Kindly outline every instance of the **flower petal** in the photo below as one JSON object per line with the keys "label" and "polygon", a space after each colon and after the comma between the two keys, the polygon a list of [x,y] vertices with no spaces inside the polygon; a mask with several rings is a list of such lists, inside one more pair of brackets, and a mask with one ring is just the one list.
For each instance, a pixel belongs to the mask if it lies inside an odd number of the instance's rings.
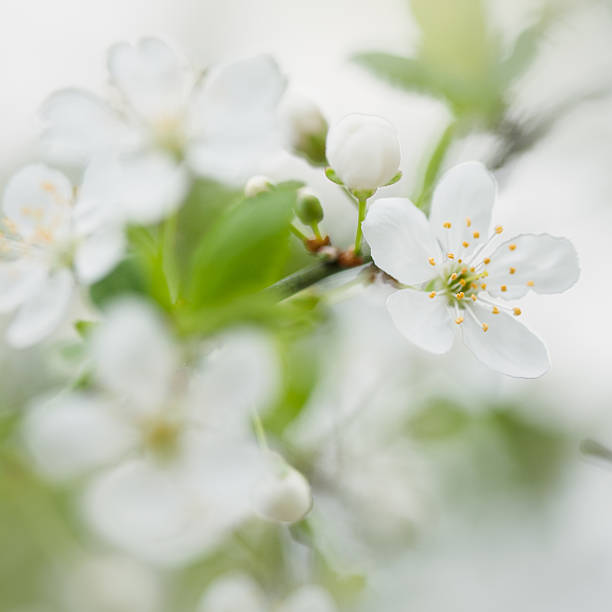
{"label": "flower petal", "polygon": [[[464,342],[479,360],[493,370],[509,376],[523,378],[536,378],[543,375],[550,367],[548,352],[542,341],[523,324],[515,318],[502,312],[495,315],[486,309],[476,304],[468,306],[475,314],[479,321],[475,321],[467,312],[462,327]],[[489,327],[485,333],[482,328],[483,323]]]}
{"label": "flower petal", "polygon": [[125,251],[126,242],[122,229],[110,227],[98,231],[83,239],[76,251],[74,263],[79,280],[86,284],[91,284],[102,278],[116,266]]}
{"label": "flower petal", "polygon": [[58,163],[72,165],[84,165],[96,155],[133,147],[139,141],[140,135],[134,130],[100,98],[88,92],[76,89],[65,89],[53,93],[44,103],[40,112],[46,126],[41,139],[42,150],[46,157]]}
{"label": "flower petal", "polygon": [[[537,293],[544,294],[560,293],[570,288],[578,280],[580,272],[577,253],[571,242],[565,238],[552,236],[547,234],[522,234],[500,245],[490,257],[491,261],[487,268],[489,275],[487,282],[488,292],[493,296],[508,299],[515,299],[523,296],[531,289]],[[502,286],[506,287],[505,291],[500,290]]]}
{"label": "flower petal", "polygon": [[187,174],[184,168],[176,163],[171,157],[161,153],[149,153],[149,154],[120,159],[121,171],[117,186],[116,198],[120,209],[124,211],[126,220],[138,224],[149,224],[158,222],[174,212],[181,204],[189,186]]}
{"label": "flower petal", "polygon": [[92,352],[96,368],[97,377],[102,385],[119,396],[127,398],[126,410],[134,414],[147,414],[155,410],[165,402],[170,391],[171,379],[175,372],[178,360],[174,347],[157,313],[145,303],[132,299],[125,299],[111,305],[105,320],[96,330],[92,338]]}
{"label": "flower petal", "polygon": [[278,612],[337,612],[338,608],[328,592],[318,585],[306,585],[300,587],[289,596],[278,608]]}
{"label": "flower petal", "polygon": [[265,602],[265,596],[258,584],[247,574],[237,573],[224,575],[216,580],[209,586],[199,602],[196,612],[265,612],[268,608]]}
{"label": "flower petal", "polygon": [[370,246],[373,259],[377,266],[402,283],[409,285],[420,283],[435,277],[435,269],[428,260],[433,257],[436,262],[440,261],[440,249],[431,233],[425,214],[405,198],[383,198],[375,201],[362,225],[364,235]]}
{"label": "flower petal", "polygon": [[71,478],[118,459],[135,444],[135,431],[115,418],[111,408],[100,400],[82,393],[71,393],[58,396],[50,400],[38,401],[33,405],[24,422],[24,433],[26,444],[41,471],[55,479]]}
{"label": "flower petal", "polygon": [[59,326],[66,314],[73,293],[74,279],[71,273],[65,269],[60,269],[48,277],[37,292],[28,298],[21,306],[7,330],[7,341],[16,348],[24,348],[40,341],[50,334]]}
{"label": "flower petal", "polygon": [[[464,258],[488,237],[491,219],[491,213],[496,197],[496,180],[481,162],[466,162],[453,167],[442,176],[433,194],[430,217],[431,229],[444,248]],[[450,228],[444,226],[450,222]],[[468,248],[462,245],[467,242]]]}
{"label": "flower petal", "polygon": [[448,306],[443,296],[438,296],[432,299],[428,293],[409,289],[404,289],[391,294],[387,300],[386,305],[394,323],[402,335],[419,347],[427,351],[437,354],[445,353],[451,348],[455,333],[455,326],[450,315]]}
{"label": "flower petal", "polygon": [[48,241],[61,238],[65,234],[70,217],[73,192],[71,183],[64,174],[43,164],[32,164],[24,167],[11,177],[5,191],[3,201],[3,209],[6,216],[15,226],[16,231],[26,240],[37,238],[43,241]]}
{"label": "flower petal", "polygon": [[6,262],[0,262],[0,312],[9,312],[24,302],[39,290],[47,278],[48,270],[46,266],[38,261],[22,258],[22,259]]}
{"label": "flower petal", "polygon": [[112,80],[136,113],[154,123],[164,123],[170,121],[178,121],[185,108],[187,100],[194,84],[194,74],[172,49],[161,40],[153,38],[143,38],[135,46],[124,42],[112,46],[108,54],[108,67]]}

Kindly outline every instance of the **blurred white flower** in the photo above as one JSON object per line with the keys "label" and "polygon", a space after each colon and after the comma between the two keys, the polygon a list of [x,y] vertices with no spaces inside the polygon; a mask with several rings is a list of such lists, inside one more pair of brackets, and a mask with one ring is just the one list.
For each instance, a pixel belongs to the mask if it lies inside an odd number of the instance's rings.
{"label": "blurred white flower", "polygon": [[268,453],[266,474],[257,484],[253,493],[255,510],[262,517],[268,520],[284,523],[293,523],[303,519],[310,510],[313,502],[309,483],[302,474],[287,464],[280,455],[273,453]]}
{"label": "blurred white flower", "polygon": [[350,114],[330,128],[327,138],[327,158],[330,166],[346,187],[353,191],[374,191],[392,180],[399,170],[400,156],[400,145],[395,128],[386,120],[377,116],[358,114]]}
{"label": "blurred white flower", "polygon": [[8,181],[3,200],[2,231],[0,235],[0,284],[2,288],[0,299],[0,312],[18,311],[7,331],[7,341],[15,347],[25,347],[40,341],[54,331],[65,318],[77,282],[88,284],[98,280],[114,267],[124,252],[124,239],[122,228],[99,211],[106,204],[102,193],[97,192],[89,170],[85,174],[79,196],[75,198],[75,190],[65,174],[41,164],[25,166]]}
{"label": "blurred white flower", "polygon": [[257,333],[245,332],[224,337],[219,347],[207,355],[201,367],[191,368],[181,363],[180,353],[153,310],[143,303],[129,300],[115,304],[93,337],[93,362],[101,392],[71,392],[34,405],[24,423],[25,440],[41,471],[56,479],[75,477],[97,468],[101,471],[93,476],[84,495],[84,513],[93,526],[112,542],[154,562],[173,564],[190,560],[218,543],[231,528],[251,514],[251,491],[265,473],[263,456],[254,440],[250,424],[252,410],[269,400],[276,386],[275,358],[268,342]]}
{"label": "blurred white flower", "polygon": [[541,376],[550,368],[546,346],[516,318],[522,314],[521,308],[494,303],[491,298],[510,300],[523,297],[530,290],[544,294],[564,292],[578,280],[579,268],[576,252],[569,240],[548,235],[523,234],[504,242],[491,252],[495,240],[504,230],[498,225],[490,235],[491,212],[495,201],[496,185],[493,177],[481,163],[469,162],[456,166],[443,176],[434,192],[430,220],[406,198],[380,199],[374,203],[362,227],[376,265],[404,285],[415,286],[395,292],[387,299],[387,308],[396,326],[405,337],[421,348],[440,355],[452,347],[456,327],[461,327],[464,342],[477,358],[492,369],[510,376],[530,378]]}
{"label": "blurred white flower", "polygon": [[95,95],[76,89],[66,89],[53,93],[43,105],[42,116],[46,126],[42,139],[43,149],[50,158],[67,164],[80,165],[101,154],[120,156],[130,191],[142,199],[147,195],[159,200],[159,189],[165,194],[167,201],[176,204],[183,198],[188,183],[184,164],[196,173],[229,181],[244,180],[253,170],[261,155],[275,142],[276,109],[285,87],[285,80],[274,61],[269,56],[260,56],[212,69],[202,76],[189,67],[169,46],[156,38],[143,38],[135,46],[124,42],[115,45],[109,50],[108,65],[111,81],[120,94],[120,106],[116,108]]}
{"label": "blurred white flower", "polygon": [[254,175],[248,179],[245,185],[244,192],[245,196],[249,198],[253,197],[259,194],[270,190],[270,188],[273,184],[273,182],[269,177],[261,175]]}
{"label": "blurred white flower", "polygon": [[196,612],[337,612],[337,606],[328,592],[324,589],[316,585],[305,585],[298,588],[282,601],[276,603],[270,602],[261,588],[250,576],[240,573],[234,573],[225,575],[215,580],[207,589],[200,601]]}

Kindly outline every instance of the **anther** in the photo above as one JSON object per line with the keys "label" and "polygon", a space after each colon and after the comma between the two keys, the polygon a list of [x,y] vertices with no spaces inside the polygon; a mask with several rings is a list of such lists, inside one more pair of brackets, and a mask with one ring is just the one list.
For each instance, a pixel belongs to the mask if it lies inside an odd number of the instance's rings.
{"label": "anther", "polygon": [[478,239],[480,237],[480,233],[478,231],[474,231],[476,232],[473,232],[473,237],[474,239]]}
{"label": "anther", "polygon": [[528,287],[533,287],[534,285],[534,281],[531,280],[526,283]]}
{"label": "anther", "polygon": [[469,247],[469,243],[465,241],[462,244],[462,245],[464,248],[468,248]]}
{"label": "anther", "polygon": [[436,291],[432,291],[429,295],[429,297],[433,299],[434,298],[435,298],[437,294]]}
{"label": "anther", "polygon": [[501,234],[503,231],[503,226],[496,226],[495,229],[495,233],[497,234]]}
{"label": "anther", "polygon": [[487,285],[486,283],[482,283],[481,286],[482,290],[486,290]]}
{"label": "anther", "polygon": [[435,259],[432,257],[427,260],[429,261],[430,265],[435,266]]}
{"label": "anther", "polygon": [[513,310],[513,314],[516,316],[520,316],[522,313],[521,309],[517,307],[514,307]]}
{"label": "anther", "polygon": [[483,261],[484,264],[487,265],[490,263],[491,259],[487,257]]}
{"label": "anther", "polygon": [[507,286],[505,285],[501,285],[500,289],[502,292],[506,292],[507,290]]}
{"label": "anther", "polygon": [[471,267],[470,270],[470,272],[474,273],[475,271],[475,267]]}
{"label": "anther", "polygon": [[460,258],[457,260],[460,265],[462,263],[462,259]]}
{"label": "anther", "polygon": [[467,269],[468,268],[464,267],[460,270],[461,274],[465,274],[467,273]]}
{"label": "anther", "polygon": [[463,323],[464,319],[462,316],[460,316],[455,319],[455,323],[459,325],[459,324]]}
{"label": "anther", "polygon": [[462,278],[460,280],[459,278],[459,283],[463,288],[466,284],[466,280]]}
{"label": "anther", "polygon": [[514,267],[510,267],[509,270],[510,275],[515,274],[516,270]]}
{"label": "anther", "polygon": [[475,301],[476,303],[477,299],[476,295],[472,294],[474,295],[471,295],[471,298],[474,303]]}
{"label": "anther", "polygon": [[455,297],[456,297],[457,300],[460,300],[464,298],[464,292],[461,292],[457,293]]}
{"label": "anther", "polygon": [[488,324],[484,323],[482,323],[482,326],[483,332],[487,332],[489,328]]}
{"label": "anther", "polygon": [[453,281],[457,279],[458,275],[456,273],[452,273],[450,277],[450,280]]}
{"label": "anther", "polygon": [[443,227],[447,229],[450,229],[452,226],[451,222],[450,222],[446,221],[448,222],[443,223]]}
{"label": "anther", "polygon": [[447,257],[450,259],[454,259],[455,255],[452,253],[447,253]]}
{"label": "anther", "polygon": [[492,310],[492,314],[499,314],[500,312],[499,308],[497,306],[493,306]]}
{"label": "anther", "polygon": [[510,251],[514,251],[517,247],[516,248],[516,244],[510,244],[508,247]]}
{"label": "anther", "polygon": [[468,216],[468,218],[466,218],[466,226],[469,227],[471,226],[471,220]]}

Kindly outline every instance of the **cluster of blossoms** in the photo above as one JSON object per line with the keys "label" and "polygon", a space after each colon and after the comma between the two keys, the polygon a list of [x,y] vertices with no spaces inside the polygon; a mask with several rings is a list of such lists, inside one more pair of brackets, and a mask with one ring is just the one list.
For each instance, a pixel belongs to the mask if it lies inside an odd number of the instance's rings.
{"label": "cluster of blossoms", "polygon": [[[502,226],[491,227],[496,185],[493,176],[478,161],[458,165],[443,175],[433,194],[429,217],[406,197],[374,198],[380,189],[400,181],[400,142],[392,125],[380,117],[353,113],[330,126],[312,102],[284,97],[286,82],[275,63],[265,55],[198,74],[161,41],[146,38],[134,46],[122,43],[110,49],[108,66],[115,95],[113,103],[73,88],[52,94],[42,108],[44,158],[64,168],[65,172],[41,163],[28,165],[10,178],[3,196],[0,242],[0,313],[15,313],[7,329],[7,342],[21,349],[45,339],[67,321],[79,289],[100,281],[128,256],[130,229],[156,226],[178,214],[196,176],[243,185],[248,200],[277,188],[273,180],[259,173],[266,153],[285,145],[340,186],[357,208],[354,246],[340,250],[320,229],[324,211],[318,196],[306,186],[294,193],[292,231],[329,271],[373,265],[367,278],[389,280],[394,290],[385,305],[398,331],[419,348],[438,354],[449,352],[458,329],[474,355],[493,370],[515,377],[539,377],[550,367],[546,346],[519,321],[522,311],[515,301],[532,291],[545,294],[566,291],[580,276],[576,252],[566,238],[526,234],[501,242]],[[87,385],[35,401],[23,423],[27,447],[41,472],[61,482],[83,479],[81,506],[92,527],[111,542],[155,563],[183,564],[218,546],[224,537],[253,517],[285,524],[301,521],[314,505],[309,481],[268,446],[260,414],[278,399],[280,369],[272,340],[261,331],[231,328],[208,338],[186,337],[147,300],[123,297],[102,311],[86,339]],[[273,602],[245,576],[230,576],[211,586],[200,601],[200,611],[259,610],[335,612],[335,602],[320,588],[309,585]],[[396,472],[409,455],[402,445],[367,466],[381,489],[400,480]],[[387,510],[389,541],[419,512],[400,493]],[[369,520],[374,513],[363,493],[361,468],[343,483],[343,494]],[[312,472],[333,480],[334,470],[314,460]],[[78,187],[67,177],[81,171]],[[313,232],[309,237],[295,224],[296,220]]]}

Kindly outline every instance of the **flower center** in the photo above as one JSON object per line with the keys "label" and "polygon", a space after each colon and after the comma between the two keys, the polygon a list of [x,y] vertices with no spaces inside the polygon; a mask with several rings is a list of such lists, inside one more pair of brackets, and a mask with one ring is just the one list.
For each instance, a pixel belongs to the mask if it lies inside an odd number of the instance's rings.
{"label": "flower center", "polygon": [[180,437],[182,430],[179,423],[162,417],[158,417],[145,424],[143,430],[143,441],[145,449],[151,452],[157,458],[163,460],[167,460],[175,456],[178,453]]}

